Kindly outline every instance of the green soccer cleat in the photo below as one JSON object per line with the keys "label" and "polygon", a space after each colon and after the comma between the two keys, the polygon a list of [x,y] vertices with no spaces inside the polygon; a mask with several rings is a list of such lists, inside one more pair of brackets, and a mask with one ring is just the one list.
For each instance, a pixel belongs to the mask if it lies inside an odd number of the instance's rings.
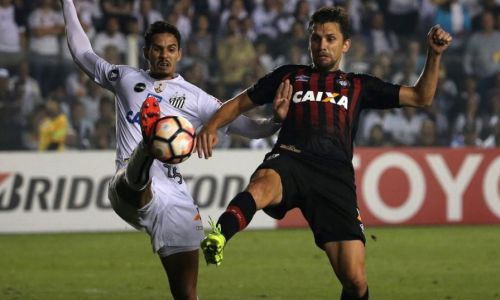
{"label": "green soccer cleat", "polygon": [[214,264],[218,267],[221,263],[223,258],[223,251],[226,241],[225,237],[222,235],[221,230],[220,224],[216,225],[216,224],[211,218],[208,223],[211,227],[211,231],[207,235],[201,242],[200,246],[204,254],[205,259],[208,264]]}

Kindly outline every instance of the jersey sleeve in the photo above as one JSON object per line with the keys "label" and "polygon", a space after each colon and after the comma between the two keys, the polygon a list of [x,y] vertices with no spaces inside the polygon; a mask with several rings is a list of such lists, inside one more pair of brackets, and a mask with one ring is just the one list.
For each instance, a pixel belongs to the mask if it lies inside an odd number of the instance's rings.
{"label": "jersey sleeve", "polygon": [[198,98],[198,115],[201,120],[203,124],[207,123],[213,115],[219,108],[222,104],[220,100],[213,96],[200,89],[197,89],[199,93]]}
{"label": "jersey sleeve", "polygon": [[247,93],[253,103],[257,105],[261,105],[273,102],[277,89],[282,81],[286,79],[288,75],[291,71],[294,66],[292,65],[285,65],[277,68],[272,71],[259,79],[257,82],[247,89]]}
{"label": "jersey sleeve", "polygon": [[400,107],[399,100],[399,95],[400,85],[393,84],[382,80],[376,77],[368,75],[360,75],[363,85],[363,89],[362,108],[368,108],[383,109],[396,108]]}
{"label": "jersey sleeve", "polygon": [[114,85],[120,76],[119,72],[119,68],[109,63],[97,55],[93,50],[89,39],[81,25],[74,5],[71,0],[62,0],[64,21],[66,25],[66,33],[69,50],[76,64],[91,78],[103,87],[113,92],[114,92]]}

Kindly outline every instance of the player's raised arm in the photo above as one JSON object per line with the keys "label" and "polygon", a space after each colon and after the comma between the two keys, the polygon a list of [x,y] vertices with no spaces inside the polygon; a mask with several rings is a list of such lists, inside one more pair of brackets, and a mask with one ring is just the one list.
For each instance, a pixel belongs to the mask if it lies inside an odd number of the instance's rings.
{"label": "player's raised arm", "polygon": [[235,120],[238,116],[256,106],[250,99],[245,91],[224,103],[204,126],[197,136],[197,141],[196,145],[199,158],[203,157],[208,158],[212,156],[212,148],[218,143],[217,130]]}
{"label": "player's raised arm", "polygon": [[73,0],[59,0],[63,8],[63,12],[65,23],[66,32],[69,49],[74,60],[79,67],[92,78],[94,78],[96,63],[99,58],[93,50],[89,39],[81,25],[78,16]]}
{"label": "player's raised arm", "polygon": [[281,126],[281,122],[285,119],[288,112],[289,105],[291,98],[293,89],[288,79],[285,82],[281,82],[276,92],[273,104],[274,117],[269,119],[263,119],[257,120],[249,118],[245,116],[240,116],[228,125],[228,132],[236,134],[253,139],[267,137],[275,133]]}
{"label": "player's raised arm", "polygon": [[402,86],[399,93],[400,103],[401,106],[411,106],[418,107],[431,105],[433,100],[437,85],[441,58],[441,56],[451,43],[452,39],[451,35],[440,27],[439,25],[435,25],[430,30],[427,36],[427,44],[428,46],[426,62],[423,70],[414,87]]}
{"label": "player's raised arm", "polygon": [[281,127],[280,122],[286,118],[292,93],[292,87],[288,79],[279,85],[273,102],[274,118],[270,119],[254,120],[240,115],[256,106],[251,100],[246,91],[241,93],[232,99],[223,104],[209,121],[198,135],[196,144],[198,156],[208,158],[212,156],[212,148],[218,143],[217,130],[229,123],[228,132],[233,133],[250,138],[260,138],[269,136],[276,132]]}

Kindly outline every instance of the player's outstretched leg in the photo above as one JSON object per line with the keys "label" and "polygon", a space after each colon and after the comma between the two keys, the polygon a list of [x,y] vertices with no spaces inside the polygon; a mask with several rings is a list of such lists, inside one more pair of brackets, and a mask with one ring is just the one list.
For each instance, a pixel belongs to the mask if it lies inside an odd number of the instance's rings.
{"label": "player's outstretched leg", "polygon": [[148,97],[142,104],[140,112],[140,123],[143,140],[136,148],[129,159],[125,174],[128,186],[134,190],[139,191],[145,189],[149,182],[149,170],[154,160],[153,156],[150,152],[150,146],[151,139],[156,123],[160,117],[160,107],[156,98],[152,97]]}
{"label": "player's outstretched leg", "polygon": [[218,266],[221,264],[223,257],[223,250],[226,242],[226,238],[221,234],[221,228],[220,224],[217,224],[210,218],[209,223],[211,227],[211,231],[207,235],[201,242],[200,246],[204,254],[205,259],[208,264],[214,264]]}

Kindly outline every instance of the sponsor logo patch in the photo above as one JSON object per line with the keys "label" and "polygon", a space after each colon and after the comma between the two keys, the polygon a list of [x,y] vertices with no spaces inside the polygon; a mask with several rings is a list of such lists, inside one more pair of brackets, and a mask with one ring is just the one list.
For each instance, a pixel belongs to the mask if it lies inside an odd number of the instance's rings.
{"label": "sponsor logo patch", "polygon": [[310,78],[310,76],[304,75],[299,75],[295,77],[295,81],[304,82],[308,82]]}
{"label": "sponsor logo patch", "polygon": [[107,77],[109,81],[115,81],[117,80],[119,76],[119,72],[118,69],[113,69],[108,72]]}
{"label": "sponsor logo patch", "polygon": [[137,83],[134,87],[134,91],[139,93],[140,92],[144,91],[146,88],[146,84],[144,83]]}

